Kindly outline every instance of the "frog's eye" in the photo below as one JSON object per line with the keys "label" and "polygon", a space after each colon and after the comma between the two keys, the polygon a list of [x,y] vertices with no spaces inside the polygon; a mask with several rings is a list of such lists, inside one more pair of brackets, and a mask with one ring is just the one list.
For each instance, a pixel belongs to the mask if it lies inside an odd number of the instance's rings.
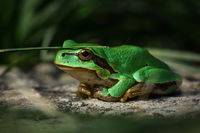
{"label": "frog's eye", "polygon": [[83,50],[81,50],[78,54],[79,59],[81,59],[83,61],[88,61],[92,59],[93,57],[93,52],[89,50],[85,49]]}

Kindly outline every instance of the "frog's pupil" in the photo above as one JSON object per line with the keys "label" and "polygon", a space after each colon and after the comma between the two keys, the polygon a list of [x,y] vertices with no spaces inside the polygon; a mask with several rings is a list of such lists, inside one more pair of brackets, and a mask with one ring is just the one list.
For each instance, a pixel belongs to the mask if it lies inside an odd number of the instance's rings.
{"label": "frog's pupil", "polygon": [[83,54],[82,55],[85,57],[89,56],[90,53],[86,51],[85,51],[81,53]]}

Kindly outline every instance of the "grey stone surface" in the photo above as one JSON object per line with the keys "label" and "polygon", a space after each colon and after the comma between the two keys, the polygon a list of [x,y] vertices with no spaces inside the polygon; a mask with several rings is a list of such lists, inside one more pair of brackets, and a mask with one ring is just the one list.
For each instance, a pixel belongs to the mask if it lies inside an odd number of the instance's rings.
{"label": "grey stone surface", "polygon": [[[159,97],[151,99],[143,100],[133,100],[125,103],[115,102],[105,102],[95,99],[84,99],[77,97],[75,92],[79,82],[71,77],[67,74],[58,70],[54,65],[50,64],[38,64],[33,68],[29,71],[23,71],[16,68],[13,69],[3,77],[0,78],[0,105],[8,105],[14,108],[19,108],[38,109],[50,113],[56,111],[71,112],[95,115],[97,114],[110,115],[125,115],[129,116],[133,115],[142,116],[176,116],[184,114],[193,114],[200,111],[200,74],[189,75],[186,73],[181,72],[185,77],[182,84],[181,88],[181,92],[171,96]],[[1,72],[6,68],[1,65],[0,72]]]}

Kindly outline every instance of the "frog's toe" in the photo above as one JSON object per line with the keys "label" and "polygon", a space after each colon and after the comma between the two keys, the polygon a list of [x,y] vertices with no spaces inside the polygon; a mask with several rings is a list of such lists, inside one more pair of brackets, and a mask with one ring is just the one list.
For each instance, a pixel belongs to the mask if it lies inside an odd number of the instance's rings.
{"label": "frog's toe", "polygon": [[103,96],[101,93],[101,91],[97,91],[95,92],[94,93],[94,97],[107,102],[116,102],[120,100],[119,98],[114,97],[109,94],[107,96]]}
{"label": "frog's toe", "polygon": [[86,98],[91,96],[92,94],[90,89],[84,84],[80,84],[80,86],[78,88],[77,95],[83,98]]}

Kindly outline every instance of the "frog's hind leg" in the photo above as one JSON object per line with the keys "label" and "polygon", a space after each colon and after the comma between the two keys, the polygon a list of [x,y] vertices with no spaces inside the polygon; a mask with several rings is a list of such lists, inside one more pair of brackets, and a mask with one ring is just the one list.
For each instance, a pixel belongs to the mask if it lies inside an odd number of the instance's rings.
{"label": "frog's hind leg", "polygon": [[151,95],[158,95],[156,96],[167,95],[171,94],[180,86],[181,82],[182,81],[171,81],[173,82],[159,83],[154,84],[146,83],[137,83],[132,86],[132,87],[127,90],[125,94],[121,97],[120,101],[122,102],[126,102],[129,99],[135,98],[137,97],[139,99],[146,99]]}
{"label": "frog's hind leg", "polygon": [[152,93],[161,95],[168,94],[175,91],[178,87],[177,82],[180,82],[181,84],[182,79],[183,78],[179,75],[170,70],[161,68],[157,68],[152,66],[146,66],[136,71],[133,75],[134,79],[139,83],[128,89],[128,90],[122,98],[121,100],[122,102],[127,100],[128,98],[132,98],[138,96],[143,96],[147,97]]}
{"label": "frog's hind leg", "polygon": [[170,82],[162,83],[158,84],[160,83],[155,84],[155,88],[152,94],[159,95],[168,95],[174,93],[172,92],[176,92],[176,91],[179,87],[180,86],[182,81],[174,81]]}
{"label": "frog's hind leg", "polygon": [[154,91],[155,87],[155,85],[153,84],[137,83],[135,83],[132,87],[127,90],[125,94],[121,97],[120,101],[122,102],[126,102],[129,98],[130,99],[138,97],[140,99],[144,99],[148,98],[150,94]]}

